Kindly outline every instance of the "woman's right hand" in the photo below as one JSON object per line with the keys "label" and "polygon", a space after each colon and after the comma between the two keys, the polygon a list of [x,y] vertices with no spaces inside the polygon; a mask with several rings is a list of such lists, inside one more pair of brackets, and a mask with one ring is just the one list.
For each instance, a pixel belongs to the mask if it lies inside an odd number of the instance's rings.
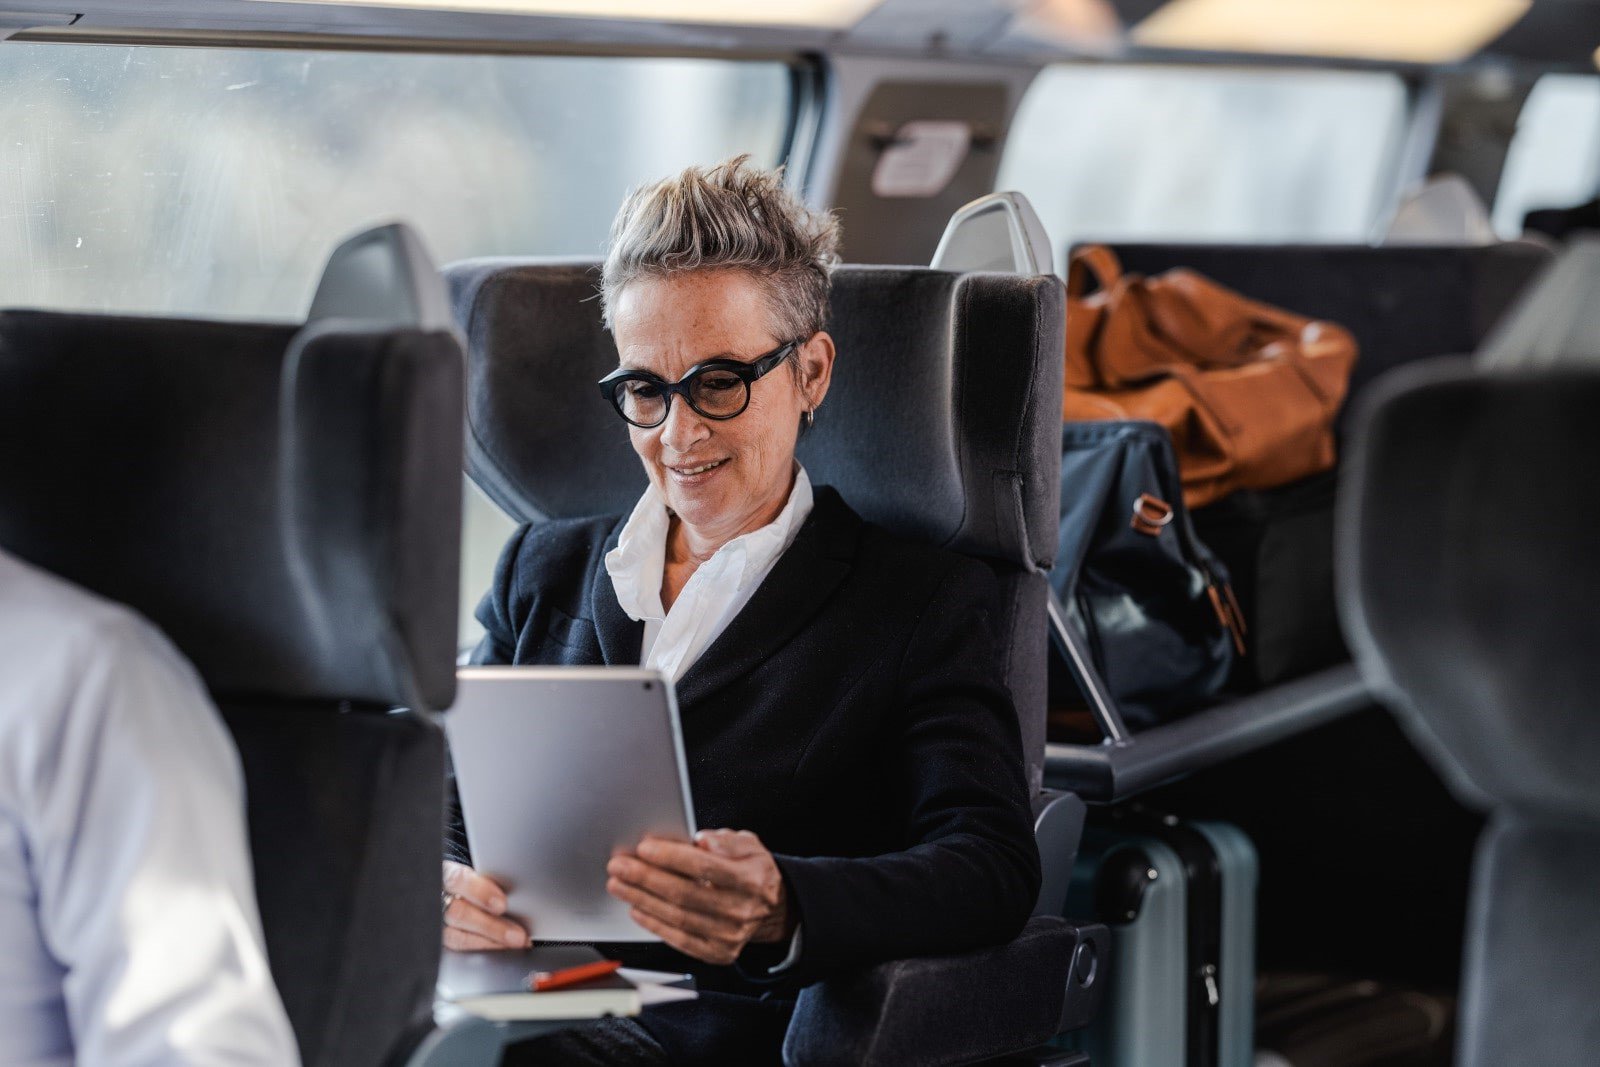
{"label": "woman's right hand", "polygon": [[443,946],[458,951],[495,950],[530,947],[530,935],[522,926],[503,916],[509,904],[504,890],[492,880],[466,865],[446,860],[443,864],[443,889],[448,903],[443,912]]}

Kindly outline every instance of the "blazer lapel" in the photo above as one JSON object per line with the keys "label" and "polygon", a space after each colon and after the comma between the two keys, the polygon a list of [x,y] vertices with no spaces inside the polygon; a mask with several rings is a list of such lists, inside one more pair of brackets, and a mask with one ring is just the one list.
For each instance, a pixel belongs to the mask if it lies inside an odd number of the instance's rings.
{"label": "blazer lapel", "polygon": [[617,546],[624,519],[619,519],[601,551],[602,562],[594,568],[590,590],[590,612],[605,665],[639,665],[642,646],[643,623],[630,618],[620,606],[608,571],[603,562],[604,556]]}
{"label": "blazer lapel", "polygon": [[680,707],[689,707],[751,671],[802,629],[831,596],[849,571],[862,521],[830,487],[818,488],[814,509],[794,541],[743,608],[681,678],[675,688]]}

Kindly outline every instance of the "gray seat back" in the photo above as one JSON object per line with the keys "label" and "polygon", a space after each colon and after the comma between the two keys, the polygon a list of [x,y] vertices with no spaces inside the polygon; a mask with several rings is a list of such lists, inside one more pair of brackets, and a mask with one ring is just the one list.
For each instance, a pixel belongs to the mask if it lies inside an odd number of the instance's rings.
{"label": "gray seat back", "polygon": [[1576,368],[1491,371],[1456,359],[1412,367],[1379,385],[1360,419],[1343,489],[1340,521],[1345,629],[1363,673],[1463,799],[1494,812],[1478,850],[1468,942],[1458,1064],[1584,1063],[1600,1045],[1600,916],[1595,891],[1600,879],[1600,717],[1595,711],[1600,685],[1600,562],[1594,532],[1600,522],[1600,450],[1595,449],[1594,414],[1600,404],[1600,370]]}
{"label": "gray seat back", "polygon": [[[143,612],[194,662],[234,734],[245,770],[256,881],[270,961],[307,1065],[379,1065],[429,1020],[438,953],[438,887],[443,777],[442,734],[423,710],[452,703],[460,496],[461,355],[449,331],[342,320],[306,327],[26,312],[0,312],[0,488],[0,546],[46,569]],[[419,710],[392,715],[395,703]]]}
{"label": "gray seat back", "polygon": [[[845,267],[836,271],[829,328],[840,350],[831,391],[798,452],[814,482],[834,485],[861,515],[888,528],[986,559],[1002,578],[1008,622],[1008,678],[1017,704],[1033,785],[1042,778],[1045,702],[1044,575],[1053,557],[1058,509],[1059,425],[1064,292],[1058,278],[956,273],[917,268]],[[518,521],[628,511],[645,487],[645,475],[614,412],[599,397],[593,383],[616,366],[616,349],[598,318],[596,264],[567,261],[478,260],[446,268],[460,323],[468,338],[468,471],[489,496]]]}

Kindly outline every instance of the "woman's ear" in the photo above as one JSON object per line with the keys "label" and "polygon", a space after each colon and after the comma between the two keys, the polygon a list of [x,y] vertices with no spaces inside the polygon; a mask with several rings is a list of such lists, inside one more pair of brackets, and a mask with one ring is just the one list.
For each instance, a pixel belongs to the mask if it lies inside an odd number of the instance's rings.
{"label": "woman's ear", "polygon": [[836,351],[832,336],[825,331],[819,331],[796,351],[796,364],[800,372],[800,386],[811,410],[820,406],[829,388]]}

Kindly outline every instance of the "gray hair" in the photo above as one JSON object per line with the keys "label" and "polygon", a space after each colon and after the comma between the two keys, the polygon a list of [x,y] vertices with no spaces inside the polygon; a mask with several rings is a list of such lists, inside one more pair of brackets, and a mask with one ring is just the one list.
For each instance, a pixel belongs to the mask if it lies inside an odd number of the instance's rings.
{"label": "gray hair", "polygon": [[747,154],[707,167],[690,166],[677,175],[633,190],[613,221],[601,282],[602,313],[607,329],[612,328],[612,303],[631,280],[705,270],[743,270],[763,287],[781,340],[805,339],[825,327],[832,269],[838,261],[839,225],[831,213],[811,211],[783,185],[782,170],[765,170],[751,165]]}

